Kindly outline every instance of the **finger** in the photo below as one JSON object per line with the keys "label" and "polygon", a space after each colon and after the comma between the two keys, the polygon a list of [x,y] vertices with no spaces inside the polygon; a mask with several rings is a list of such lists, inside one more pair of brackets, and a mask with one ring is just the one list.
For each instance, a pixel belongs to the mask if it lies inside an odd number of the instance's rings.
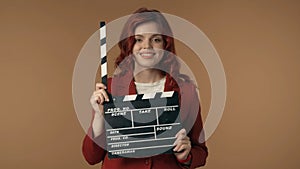
{"label": "finger", "polygon": [[176,153],[182,153],[188,149],[188,146],[184,145],[180,145],[182,146],[178,146],[174,149],[172,150]]}
{"label": "finger", "polygon": [[95,92],[95,94],[99,95],[98,94],[104,95],[103,96],[105,100],[105,101],[109,102],[109,97],[106,91],[104,90],[106,89],[97,89]]}
{"label": "finger", "polygon": [[92,97],[94,97],[93,100],[95,100],[98,104],[102,104],[104,100],[104,98],[103,94],[99,91],[96,91],[94,92]]}
{"label": "finger", "polygon": [[100,98],[97,96],[96,97],[95,95],[94,100],[97,104],[100,104]]}
{"label": "finger", "polygon": [[178,140],[175,145],[175,149],[174,147],[173,151],[178,152],[179,149],[182,145],[183,144],[181,140]]}
{"label": "finger", "polygon": [[104,89],[101,89],[100,91],[105,100],[105,101],[109,102],[109,97],[107,93]]}
{"label": "finger", "polygon": [[99,97],[100,100],[99,101],[100,104],[103,104],[104,100],[104,98],[102,94],[98,94],[97,97]]}
{"label": "finger", "polygon": [[92,104],[96,103],[100,104],[98,102],[100,101],[98,96],[97,96],[96,92],[94,92],[91,97],[90,100],[90,101]]}
{"label": "finger", "polygon": [[179,143],[179,144],[183,145],[181,144],[190,144],[190,141],[188,140],[180,140]]}
{"label": "finger", "polygon": [[180,153],[189,152],[191,148],[188,144],[184,144],[182,145],[177,147],[175,152]]}
{"label": "finger", "polygon": [[99,95],[101,95],[104,99],[104,100],[108,102],[109,101],[109,97],[107,93],[104,89],[99,89],[101,90],[97,90],[93,93],[98,96]]}
{"label": "finger", "polygon": [[191,141],[190,143],[189,137],[186,136],[184,139],[177,139],[174,143],[173,145],[176,147],[172,150],[177,151],[182,151],[178,149],[183,145],[186,145],[191,146]]}
{"label": "finger", "polygon": [[180,145],[176,145],[174,149],[173,150],[174,152],[178,152],[178,150],[180,147]]}
{"label": "finger", "polygon": [[173,144],[173,146],[174,146],[180,143],[186,143],[190,142],[190,138],[187,136],[182,137],[184,136],[180,136],[179,138],[178,136]]}
{"label": "finger", "polygon": [[102,100],[101,102],[101,96],[100,95],[96,95],[94,96],[94,100],[97,104],[101,104]]}
{"label": "finger", "polygon": [[189,148],[191,148],[189,144],[182,144],[176,151],[180,152],[183,151],[183,152],[189,150],[191,149]]}
{"label": "finger", "polygon": [[173,150],[174,151],[179,152],[183,150],[184,149],[181,149],[182,146],[186,147],[190,147],[190,142],[186,140],[182,140],[178,142],[178,143]]}
{"label": "finger", "polygon": [[187,136],[186,135],[186,130],[184,128],[180,130],[175,136],[176,138],[181,137]]}
{"label": "finger", "polygon": [[190,138],[187,136],[186,136],[180,140],[182,140],[182,141],[186,142],[190,142]]}
{"label": "finger", "polygon": [[177,153],[182,153],[184,149],[182,149],[183,145],[178,145],[172,150]]}
{"label": "finger", "polygon": [[103,89],[107,89],[107,87],[102,83],[96,83],[96,90]]}
{"label": "finger", "polygon": [[178,144],[181,139],[182,138],[176,138],[176,139],[173,144],[173,146],[179,145]]}

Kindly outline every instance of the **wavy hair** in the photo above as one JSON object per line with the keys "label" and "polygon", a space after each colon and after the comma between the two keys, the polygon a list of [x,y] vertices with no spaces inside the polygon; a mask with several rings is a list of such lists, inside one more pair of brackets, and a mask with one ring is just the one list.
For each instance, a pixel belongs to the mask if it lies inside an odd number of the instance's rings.
{"label": "wavy hair", "polygon": [[150,10],[146,8],[140,8],[131,15],[125,24],[121,33],[120,41],[119,41],[118,45],[120,49],[120,55],[116,58],[115,62],[115,66],[119,68],[122,75],[128,71],[133,71],[134,65],[132,50],[134,45],[136,41],[134,37],[136,27],[143,23],[150,22],[155,22],[160,28],[164,44],[163,49],[165,50],[163,58],[159,64],[165,68],[162,71],[163,74],[169,73],[168,74],[177,81],[190,81],[188,76],[180,73],[180,64],[176,58],[175,44],[172,31],[166,19],[159,11],[154,9]]}

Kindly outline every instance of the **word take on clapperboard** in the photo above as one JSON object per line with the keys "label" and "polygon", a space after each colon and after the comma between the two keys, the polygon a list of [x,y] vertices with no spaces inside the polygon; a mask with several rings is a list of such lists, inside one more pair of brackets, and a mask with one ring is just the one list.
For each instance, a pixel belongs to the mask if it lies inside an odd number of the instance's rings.
{"label": "word take on clapperboard", "polygon": [[[132,158],[147,157],[159,154],[168,153],[173,153],[173,144],[176,139],[175,136],[180,129],[182,128],[179,114],[180,110],[178,98],[178,93],[174,91],[167,92],[163,92],[120,96],[112,96],[109,92],[108,94],[110,98],[110,102],[104,103],[104,111],[107,148],[109,158],[128,157]],[[107,67],[106,44],[106,27],[105,22],[100,22],[100,37],[101,71],[102,83],[107,85]]]}

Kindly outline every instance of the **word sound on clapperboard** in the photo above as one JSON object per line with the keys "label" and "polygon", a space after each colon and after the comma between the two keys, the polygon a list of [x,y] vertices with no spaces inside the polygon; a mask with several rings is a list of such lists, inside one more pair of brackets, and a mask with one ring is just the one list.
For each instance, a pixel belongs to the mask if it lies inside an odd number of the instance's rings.
{"label": "word sound on clapperboard", "polygon": [[178,98],[178,93],[174,91],[167,92],[161,92],[155,93],[120,96],[110,96],[112,101],[104,104],[105,117],[105,121],[107,147],[109,158],[128,157],[132,158],[147,157],[159,154],[172,153],[172,149],[174,148],[173,144],[176,139],[175,136],[181,128],[180,118],[179,114],[180,110]]}

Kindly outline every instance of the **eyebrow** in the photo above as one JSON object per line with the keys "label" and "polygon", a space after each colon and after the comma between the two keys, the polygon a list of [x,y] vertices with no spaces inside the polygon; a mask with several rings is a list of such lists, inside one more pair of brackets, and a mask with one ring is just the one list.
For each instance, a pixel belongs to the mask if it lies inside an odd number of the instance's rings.
{"label": "eyebrow", "polygon": [[[151,38],[157,36],[163,36],[160,34],[153,34],[151,37]],[[145,37],[141,34],[137,34],[133,36],[143,37]]]}

